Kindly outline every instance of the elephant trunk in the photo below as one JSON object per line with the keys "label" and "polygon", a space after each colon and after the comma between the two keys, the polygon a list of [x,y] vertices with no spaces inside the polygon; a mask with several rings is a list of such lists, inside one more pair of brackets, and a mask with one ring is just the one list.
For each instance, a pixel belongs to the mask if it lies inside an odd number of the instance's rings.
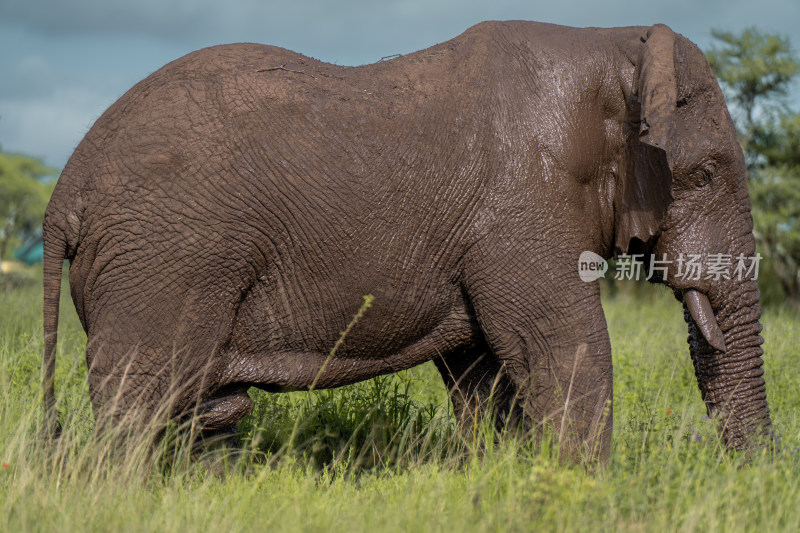
{"label": "elephant trunk", "polygon": [[683,294],[684,316],[689,328],[689,344],[698,384],[709,413],[720,419],[723,439],[729,447],[744,448],[755,439],[770,435],[771,425],[763,376],[762,343],[760,319],[759,291],[754,281],[747,281],[735,286],[726,286],[725,305],[715,305],[715,314],[708,298],[698,291],[688,290]]}

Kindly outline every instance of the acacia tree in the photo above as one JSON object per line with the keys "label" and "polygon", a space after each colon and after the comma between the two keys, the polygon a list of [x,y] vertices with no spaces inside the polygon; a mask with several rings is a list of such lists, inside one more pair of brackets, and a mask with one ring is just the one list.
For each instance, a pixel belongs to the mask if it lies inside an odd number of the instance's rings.
{"label": "acacia tree", "polygon": [[41,224],[45,210],[54,186],[54,181],[49,183],[42,181],[42,178],[55,175],[56,171],[37,160],[26,156],[0,152],[0,264],[6,256],[9,242],[22,234],[31,232]]}
{"label": "acacia tree", "polygon": [[[765,278],[760,284],[767,293],[767,301],[785,298],[800,310],[800,115],[792,110],[786,100],[793,82],[800,71],[800,62],[788,39],[780,36],[762,33],[754,28],[747,28],[739,34],[714,30],[711,35],[722,44],[708,51],[708,59],[724,90],[737,126],[737,132],[748,163],[752,201],[752,211],[758,248],[765,258]],[[779,294],[774,294],[777,286]]]}

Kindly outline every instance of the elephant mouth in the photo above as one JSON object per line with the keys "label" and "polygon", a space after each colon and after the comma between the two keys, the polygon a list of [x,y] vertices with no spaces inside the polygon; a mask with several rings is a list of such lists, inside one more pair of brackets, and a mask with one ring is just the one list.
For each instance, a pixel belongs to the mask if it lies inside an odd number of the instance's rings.
{"label": "elephant mouth", "polygon": [[687,307],[692,318],[703,336],[710,346],[721,352],[726,352],[726,346],[723,334],[719,326],[708,298],[704,293],[694,289],[688,289],[683,292],[683,299]]}

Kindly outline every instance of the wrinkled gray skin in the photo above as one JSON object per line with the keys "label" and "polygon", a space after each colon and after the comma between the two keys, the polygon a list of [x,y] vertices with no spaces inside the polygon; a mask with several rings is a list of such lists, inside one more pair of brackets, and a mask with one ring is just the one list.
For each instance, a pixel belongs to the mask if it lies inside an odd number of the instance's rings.
{"label": "wrinkled gray skin", "polygon": [[[718,86],[700,49],[665,26],[583,30],[529,22],[491,22],[477,25],[449,42],[386,62],[356,68],[328,65],[276,47],[242,44],[207,48],[176,60],[133,87],[99,119],[76,150],[60,178],[45,218],[45,395],[51,428],[55,419],[52,384],[60,265],[69,258],[71,294],[88,337],[89,384],[95,411],[150,416],[166,405],[172,416],[182,416],[198,404],[207,432],[230,426],[251,411],[248,386],[274,391],[309,388],[340,334],[369,292],[376,300],[319,377],[318,387],[336,387],[434,360],[451,392],[457,415],[463,419],[482,413],[492,392],[497,423],[520,422],[536,431],[549,424],[567,449],[607,456],[610,445],[612,384],[611,349],[597,283],[578,279],[577,256],[586,249],[606,257],[621,253],[706,254],[755,254],[744,160]],[[724,421],[722,435],[728,444],[739,448],[770,429],[762,370],[759,295],[755,281],[679,280],[673,268],[663,280],[685,304],[690,349],[703,400]]]}

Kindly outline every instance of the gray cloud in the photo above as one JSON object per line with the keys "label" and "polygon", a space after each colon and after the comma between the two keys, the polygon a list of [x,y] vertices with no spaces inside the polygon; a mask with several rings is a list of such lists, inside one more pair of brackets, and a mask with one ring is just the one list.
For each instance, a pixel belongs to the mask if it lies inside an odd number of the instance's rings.
{"label": "gray cloud", "polygon": [[25,55],[3,73],[0,77],[0,93],[5,98],[11,100],[22,100],[47,98],[53,94],[56,77],[52,66],[47,59],[40,55]]}
{"label": "gray cloud", "polygon": [[674,0],[668,3],[643,2],[639,0],[576,1],[484,0],[393,0],[385,2],[362,0],[297,0],[293,2],[256,0],[72,0],[4,0],[0,5],[0,19],[7,25],[21,27],[50,37],[113,38],[121,36],[139,36],[177,46],[197,47],[224,42],[243,41],[265,42],[287,47],[325,59],[356,63],[373,60],[374,54],[389,51],[405,52],[448,39],[475,23],[487,19],[517,18],[580,26],[615,26],[664,22],[696,41],[707,42],[709,27],[739,28],[751,24],[799,37],[800,3],[795,0],[769,0],[758,2],[747,0]]}
{"label": "gray cloud", "polygon": [[206,29],[213,20],[213,3],[205,0],[199,2],[179,1],[140,0],[134,1],[74,0],[67,2],[55,0],[45,0],[33,2],[26,0],[6,0],[0,7],[0,16],[8,23],[19,24],[52,35],[97,33],[114,34],[122,32],[139,32],[169,36],[171,32],[176,35]]}

